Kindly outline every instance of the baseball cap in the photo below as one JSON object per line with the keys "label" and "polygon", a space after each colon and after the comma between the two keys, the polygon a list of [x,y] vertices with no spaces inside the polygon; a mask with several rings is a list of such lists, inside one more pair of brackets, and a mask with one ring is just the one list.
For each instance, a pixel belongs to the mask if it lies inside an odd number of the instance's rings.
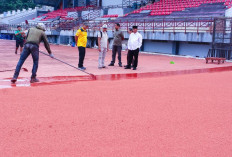
{"label": "baseball cap", "polygon": [[43,23],[38,23],[38,25],[36,26],[38,26],[45,30],[46,28],[45,24]]}
{"label": "baseball cap", "polygon": [[107,28],[107,25],[105,24],[101,27],[103,28]]}

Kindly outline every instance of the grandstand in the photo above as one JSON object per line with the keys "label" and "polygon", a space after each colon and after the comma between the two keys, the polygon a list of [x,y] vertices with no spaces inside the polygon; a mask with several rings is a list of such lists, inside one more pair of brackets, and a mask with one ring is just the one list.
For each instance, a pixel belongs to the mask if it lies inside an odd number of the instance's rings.
{"label": "grandstand", "polygon": [[18,10],[19,11],[10,11],[4,14],[0,15],[1,23],[8,24],[17,24],[22,22],[28,19],[31,19],[37,16],[37,8],[33,9],[29,8],[28,10],[23,9],[22,11]]}
{"label": "grandstand", "polygon": [[[168,157],[232,157],[232,81],[232,54],[232,0],[34,0],[37,6],[27,10],[10,10],[0,15],[0,143],[0,157]],[[32,0],[0,0],[6,3],[0,3],[3,12],[7,8],[7,2],[16,3],[27,1],[33,7]],[[122,50],[120,37],[116,37],[115,44],[113,47],[114,33],[120,36],[123,32]],[[133,26],[138,26],[138,34],[128,32]],[[120,26],[120,33],[115,28],[118,22]],[[16,31],[19,24],[24,32]],[[88,29],[82,28],[83,23],[88,24]],[[87,48],[77,46],[84,46],[87,42]],[[33,27],[40,26],[40,30]],[[114,61],[115,50],[117,54]]]}
{"label": "grandstand", "polygon": [[[216,16],[220,16],[220,14],[218,14],[217,9],[221,9],[222,10],[227,8],[231,8],[231,1],[223,0],[183,0],[185,1],[179,0],[166,0],[162,1],[156,2],[155,3],[147,5],[146,6],[132,12],[132,14],[135,13],[140,13],[144,11],[149,11],[150,14],[148,15],[155,16],[163,16],[172,15],[172,13],[180,13],[176,15],[178,16],[206,16],[203,14],[207,14],[207,16],[216,14]],[[213,10],[213,8],[216,9],[216,10]]]}
{"label": "grandstand", "polygon": [[[114,23],[118,22],[121,24],[121,28],[124,32],[127,40],[128,36],[127,31],[132,25],[137,25],[144,38],[142,51],[165,53],[179,55],[187,55],[201,57],[206,57],[208,51],[212,48],[223,47],[217,45],[225,44],[226,49],[225,52],[230,54],[232,40],[231,39],[231,26],[232,4],[231,0],[160,0],[156,1],[152,0],[115,0],[113,1],[103,0],[34,0],[35,4],[45,5],[53,7],[54,11],[52,9],[42,13],[35,10],[30,10],[30,12],[38,12],[33,14],[34,17],[28,15],[30,13],[14,16],[9,16],[0,22],[9,21],[5,24],[17,24],[21,23],[23,27],[27,27],[23,21],[28,20],[30,27],[40,22],[46,23],[50,42],[61,44],[68,44],[72,43],[75,30],[85,21],[89,22],[89,47],[94,46],[97,32],[103,24],[107,24],[109,35],[112,39],[112,33],[114,30]],[[12,33],[16,27],[15,25],[5,26],[1,25],[1,32],[8,33]],[[20,17],[24,17],[21,21],[17,20]],[[230,56],[226,58],[230,60]]]}

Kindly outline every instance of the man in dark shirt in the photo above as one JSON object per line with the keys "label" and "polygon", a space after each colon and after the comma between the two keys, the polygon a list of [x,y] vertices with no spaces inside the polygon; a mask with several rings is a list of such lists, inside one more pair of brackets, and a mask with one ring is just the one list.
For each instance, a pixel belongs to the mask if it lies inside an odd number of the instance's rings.
{"label": "man in dark shirt", "polygon": [[114,66],[116,55],[117,51],[118,53],[118,59],[119,63],[118,63],[121,68],[122,66],[121,58],[122,44],[123,39],[124,41],[124,36],[121,30],[119,30],[120,26],[120,24],[118,23],[116,24],[115,25],[114,39],[113,41],[112,56],[112,60],[110,64],[108,65],[110,66]]}

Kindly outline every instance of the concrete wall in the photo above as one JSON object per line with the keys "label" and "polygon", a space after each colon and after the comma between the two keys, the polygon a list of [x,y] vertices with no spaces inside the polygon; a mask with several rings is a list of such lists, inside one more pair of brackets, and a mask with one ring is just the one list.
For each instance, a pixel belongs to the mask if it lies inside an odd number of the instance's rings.
{"label": "concrete wall", "polygon": [[172,42],[170,41],[159,41],[161,42],[157,41],[145,40],[143,41],[144,47],[144,51],[149,52],[163,53],[168,54],[172,54]]}
{"label": "concrete wall", "polygon": [[89,11],[82,11],[81,14],[82,16],[90,13]]}
{"label": "concrete wall", "polygon": [[122,5],[122,1],[124,0],[103,0],[102,3],[103,6],[116,5]]}
{"label": "concrete wall", "polygon": [[123,9],[121,8],[117,8],[113,9],[109,9],[108,11],[108,15],[115,15],[116,14],[120,16],[123,16]]}
{"label": "concrete wall", "polygon": [[48,40],[50,44],[51,43],[56,44],[57,42],[57,37],[55,36],[48,36]]}
{"label": "concrete wall", "polygon": [[124,8],[123,11],[124,14],[130,13],[131,12],[135,10],[136,9],[130,8]]}
{"label": "concrete wall", "polygon": [[232,8],[228,9],[225,11],[225,17],[232,17]]}
{"label": "concrete wall", "polygon": [[211,48],[211,45],[208,43],[195,43],[181,42],[180,45],[179,50],[179,54],[182,55],[187,55],[196,57],[197,56],[202,57],[206,57],[209,49]]}
{"label": "concrete wall", "polygon": [[[197,57],[206,57],[209,49],[211,48],[211,44],[209,43],[188,42],[187,42],[179,42],[179,50],[177,50],[179,53],[179,55],[183,55]],[[160,41],[144,40],[143,45],[144,43],[144,51],[147,52],[152,52],[168,54],[174,54],[175,48],[175,42],[171,41],[164,41],[166,42]]]}

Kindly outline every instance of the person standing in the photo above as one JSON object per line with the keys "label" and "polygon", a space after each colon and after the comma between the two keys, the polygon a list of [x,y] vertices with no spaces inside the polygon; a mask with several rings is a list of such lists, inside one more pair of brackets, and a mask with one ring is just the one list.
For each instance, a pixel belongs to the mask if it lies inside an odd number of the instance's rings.
{"label": "person standing", "polygon": [[25,33],[23,32],[21,26],[17,26],[17,30],[15,31],[16,43],[16,48],[15,53],[16,55],[19,47],[20,45],[20,55],[22,53],[24,42]]}
{"label": "person standing", "polygon": [[134,58],[133,69],[134,70],[136,70],[137,69],[138,61],[139,50],[142,45],[142,35],[138,32],[138,28],[137,26],[133,26],[133,32],[130,34],[128,44],[128,58],[127,67],[126,65],[125,69],[131,69],[131,66],[133,58]]}
{"label": "person standing", "polygon": [[106,52],[110,51],[109,50],[108,34],[107,33],[107,26],[105,23],[102,27],[102,32],[101,30],[98,34],[98,42],[99,58],[99,65],[98,67],[99,69],[106,68],[104,64],[105,56],[106,56]]}
{"label": "person standing", "polygon": [[122,66],[121,58],[122,44],[123,39],[124,41],[124,36],[121,30],[119,30],[120,28],[120,24],[118,23],[116,23],[115,26],[114,38],[113,42],[112,55],[112,60],[110,64],[108,65],[110,66],[114,66],[116,55],[117,52],[118,54],[118,59],[119,63],[118,63],[121,68]]}
{"label": "person standing", "polygon": [[13,83],[15,83],[16,82],[20,72],[21,68],[25,61],[31,53],[33,60],[33,66],[31,80],[30,82],[32,83],[39,82],[39,80],[35,77],[37,76],[36,74],[38,69],[39,57],[39,45],[42,40],[44,43],[44,45],[48,52],[50,57],[53,58],[55,58],[54,57],[51,51],[50,46],[48,42],[47,37],[45,33],[45,26],[43,23],[39,23],[36,27],[32,28],[29,29],[27,34],[26,41],[25,45],[19,60],[13,77],[11,81]]}
{"label": "person standing", "polygon": [[82,27],[78,30],[77,31],[75,37],[75,41],[76,41],[79,52],[79,59],[78,68],[81,70],[85,70],[87,69],[83,66],[86,52],[87,38],[87,31],[88,27],[87,23],[84,23],[83,27]]}
{"label": "person standing", "polygon": [[[133,29],[131,28],[129,28],[128,32],[129,36],[133,31]],[[127,63],[129,58],[128,43],[127,45],[127,52],[128,50],[127,57]],[[132,65],[133,67],[133,62],[135,61],[132,61]],[[128,65],[123,66],[126,67]]]}

